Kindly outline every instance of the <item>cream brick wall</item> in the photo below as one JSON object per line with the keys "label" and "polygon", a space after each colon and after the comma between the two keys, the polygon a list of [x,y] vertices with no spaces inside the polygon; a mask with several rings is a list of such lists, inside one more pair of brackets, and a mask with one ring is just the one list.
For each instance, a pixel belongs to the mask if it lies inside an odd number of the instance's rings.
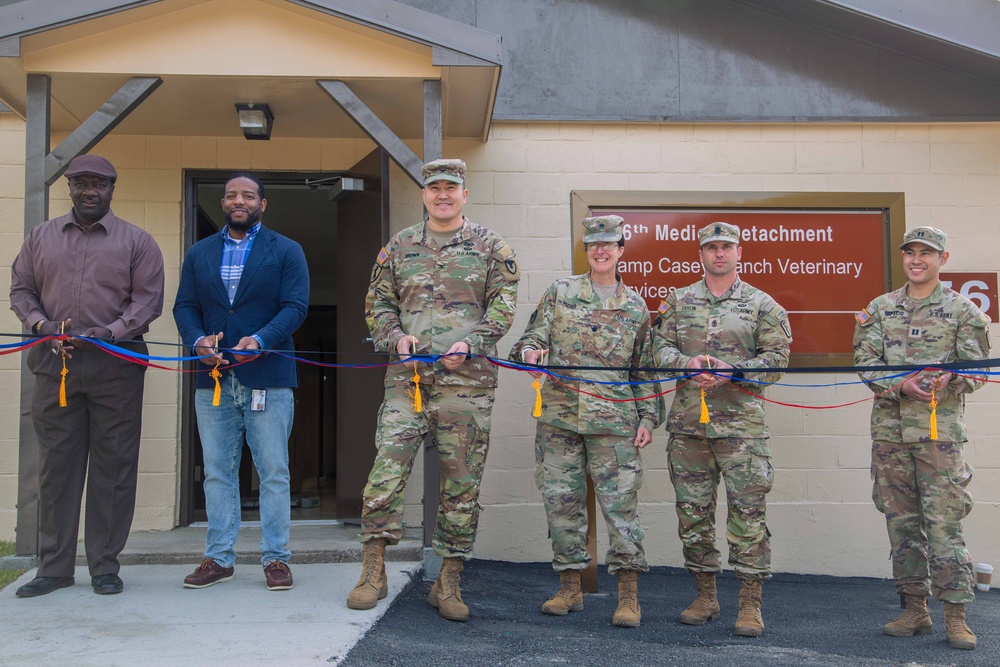
{"label": "cream brick wall", "polygon": [[[465,158],[469,167],[469,217],[502,233],[517,251],[522,274],[517,318],[499,348],[503,355],[526,325],[528,315],[552,280],[571,273],[569,192],[573,190],[904,191],[908,225],[933,224],[949,231],[952,271],[997,271],[996,221],[1000,215],[1000,125],[801,125],[725,126],[545,124],[497,123],[487,144],[471,141],[445,141],[445,155]],[[884,520],[871,503],[868,402],[848,408],[817,412],[771,405],[769,412],[776,483],[768,501],[775,571],[852,575],[891,576]],[[476,553],[483,558],[535,561],[551,559],[543,510],[533,480],[533,420],[529,417],[533,394],[527,376],[503,370],[493,420],[491,452],[482,486],[483,510]],[[1000,390],[993,383],[971,397],[967,414],[971,435],[966,458],[977,469],[970,488],[978,503],[964,526],[974,559],[995,563],[1000,555],[1000,435]],[[647,556],[652,564],[682,565],[665,453],[666,437],[661,430],[643,453],[646,480],[640,496]],[[833,404],[871,396],[866,388],[850,386],[830,389],[773,388],[769,395],[778,400]],[[399,170],[393,170],[392,231],[416,222],[420,209],[419,192]],[[407,498],[407,521],[419,524],[422,488],[412,483]],[[788,377],[792,384],[854,381],[853,374]],[[607,545],[602,521],[599,552]],[[718,545],[726,554],[723,527]],[[993,340],[998,340],[1000,327],[992,325]],[[717,526],[726,524],[720,507]]]}
{"label": "cream brick wall", "polygon": [[[23,196],[25,139],[23,122],[11,113],[0,113],[0,332],[20,332],[20,323],[9,309],[10,267],[23,239]],[[0,539],[14,540],[16,520],[18,457],[18,435],[20,388],[20,355],[0,355],[0,469]],[[14,339],[3,339],[1,343],[11,343]]]}
{"label": "cream brick wall", "polygon": [[[470,217],[499,231],[517,249],[523,276],[513,334],[500,343],[503,355],[526,324],[532,308],[552,280],[571,273],[569,192],[574,189],[805,191],[903,191],[906,195],[908,225],[935,224],[951,233],[951,270],[998,271],[994,239],[1000,205],[1000,125],[684,126],[497,123],[488,142],[446,141],[445,154],[461,156],[469,163]],[[776,481],[769,505],[775,570],[780,571],[889,576],[884,522],[870,502],[868,405],[833,411],[809,411],[773,406],[769,410]],[[114,206],[117,213],[150,231],[162,249],[167,266],[165,315],[153,324],[150,339],[177,342],[170,312],[181,265],[182,169],[334,170],[348,168],[372,149],[368,140],[280,140],[253,143],[231,138],[111,136],[93,150],[112,159],[121,173]],[[493,418],[493,441],[482,490],[483,511],[477,554],[486,558],[541,561],[551,558],[540,497],[532,482],[534,421],[528,416],[533,395],[526,377],[503,370]],[[178,514],[179,413],[180,379],[155,369],[147,374],[136,529],[172,528]],[[967,411],[971,434],[966,456],[977,471],[970,487],[978,502],[965,527],[971,551],[978,561],[1000,560],[1000,533],[990,528],[1000,522],[1000,394],[992,384],[972,397]],[[3,331],[18,331],[18,322],[7,308],[10,263],[22,239],[24,126],[15,116],[0,113],[0,307]],[[644,453],[645,484],[640,497],[648,558],[655,564],[681,565],[672,492],[665,465],[665,436],[661,431]],[[19,359],[0,356],[0,419],[7,427],[0,441],[0,539],[12,539],[15,525]],[[391,214],[394,232],[420,219],[420,191],[393,165]],[[859,387],[811,391],[811,403],[839,403],[866,395]],[[411,526],[420,523],[421,483],[409,484],[406,517]],[[51,191],[52,216],[70,207],[65,188],[58,184]],[[796,400],[802,392],[780,387],[772,391],[773,398]],[[854,376],[837,374],[808,379],[818,382],[849,381]],[[601,525],[601,552],[607,542]]]}

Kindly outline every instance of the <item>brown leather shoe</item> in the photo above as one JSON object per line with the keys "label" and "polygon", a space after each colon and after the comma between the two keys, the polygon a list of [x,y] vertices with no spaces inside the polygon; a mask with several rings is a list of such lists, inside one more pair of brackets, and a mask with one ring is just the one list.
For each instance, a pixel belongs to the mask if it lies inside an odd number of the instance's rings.
{"label": "brown leather shoe", "polygon": [[224,568],[213,559],[205,558],[192,574],[188,575],[184,580],[184,587],[189,588],[204,588],[219,583],[231,580],[233,578],[234,568]]}
{"label": "brown leather shoe", "polygon": [[292,574],[287,564],[280,561],[272,561],[264,567],[267,589],[273,591],[290,590],[293,586],[293,579]]}

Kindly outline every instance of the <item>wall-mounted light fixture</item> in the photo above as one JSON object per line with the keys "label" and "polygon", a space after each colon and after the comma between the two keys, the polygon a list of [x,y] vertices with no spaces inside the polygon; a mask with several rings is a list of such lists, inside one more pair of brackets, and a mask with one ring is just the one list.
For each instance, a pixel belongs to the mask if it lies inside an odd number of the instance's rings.
{"label": "wall-mounted light fixture", "polygon": [[271,111],[266,103],[244,103],[235,105],[239,118],[240,129],[247,140],[266,140],[270,138],[274,117]]}

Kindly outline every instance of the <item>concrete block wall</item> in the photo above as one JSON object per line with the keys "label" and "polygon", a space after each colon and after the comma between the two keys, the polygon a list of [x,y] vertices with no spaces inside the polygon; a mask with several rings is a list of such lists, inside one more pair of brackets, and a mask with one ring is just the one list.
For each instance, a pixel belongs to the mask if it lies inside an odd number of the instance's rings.
{"label": "concrete block wall", "polygon": [[[10,268],[23,239],[24,160],[25,150],[24,122],[11,113],[0,113],[0,332],[17,333],[21,331],[21,324],[9,309]],[[20,404],[20,354],[0,355],[0,423],[3,427],[0,431],[0,539],[13,541],[15,533],[18,484],[18,431]],[[0,343],[17,342],[12,338],[4,338]]]}
{"label": "concrete block wall", "polygon": [[[571,190],[871,191],[905,193],[907,226],[935,225],[950,233],[951,271],[1000,271],[995,242],[1000,203],[1000,125],[704,125],[496,123],[487,142],[445,141],[444,156],[465,158],[469,168],[467,216],[495,229],[515,247],[522,274],[518,311],[511,333],[499,345],[503,355],[523,330],[534,306],[553,279],[571,274],[570,195]],[[891,577],[884,520],[871,503],[869,401],[847,408],[824,411],[772,406],[768,410],[776,485],[768,499],[774,571]],[[529,561],[551,559],[540,495],[533,482],[533,391],[525,374],[503,370],[493,417],[492,444],[482,488],[482,514],[476,552],[479,557]],[[1000,435],[1000,388],[992,384],[970,397],[967,414],[970,431],[967,458],[976,471],[970,486],[977,505],[965,524],[969,547],[976,561],[1000,562]],[[652,564],[683,565],[665,453],[666,437],[661,429],[643,452],[644,484],[640,498],[647,556]],[[869,390],[855,385],[828,389],[773,388],[769,398],[820,405],[870,398]],[[416,222],[420,206],[419,191],[397,170],[393,171],[392,222],[394,231]],[[837,374],[787,377],[788,384],[852,382],[856,375]],[[411,484],[407,498],[407,521],[419,524],[422,489]],[[724,501],[718,517],[720,550],[726,555]],[[598,553],[603,555],[608,543],[600,521]],[[990,327],[996,350],[1000,327]]]}

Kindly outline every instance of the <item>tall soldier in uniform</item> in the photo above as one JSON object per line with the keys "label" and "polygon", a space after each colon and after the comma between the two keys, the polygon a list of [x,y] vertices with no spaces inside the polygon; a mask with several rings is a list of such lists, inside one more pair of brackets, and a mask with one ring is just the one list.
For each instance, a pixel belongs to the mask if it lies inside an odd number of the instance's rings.
{"label": "tall soldier in uniform", "polygon": [[[469,614],[458,587],[465,560],[471,558],[478,520],[480,484],[487,453],[497,371],[487,360],[466,355],[496,356],[496,343],[508,330],[513,319],[519,275],[512,250],[496,232],[472,223],[461,214],[469,193],[464,185],[466,164],[460,159],[443,159],[424,164],[422,198],[430,219],[398,233],[376,257],[367,299],[367,320],[377,350],[397,354],[404,361],[412,354],[445,355],[437,362],[396,364],[386,371],[384,401],[379,412],[376,439],[378,452],[364,492],[362,512],[363,573],[346,601],[351,609],[369,609],[388,594],[383,557],[386,544],[396,544],[402,536],[403,491],[415,457],[427,433],[434,437],[440,458],[441,481],[440,504],[432,548],[444,559],[441,573],[427,600],[446,619],[465,622]],[[412,377],[417,370],[422,411],[416,411]]]}
{"label": "tall soldier in uniform", "polygon": [[[965,395],[985,385],[984,378],[967,373],[959,375],[945,371],[923,370],[901,380],[897,371],[865,371],[858,374],[876,394],[871,413],[873,497],[876,506],[886,517],[896,590],[905,600],[906,612],[882,628],[885,635],[902,636],[931,633],[933,624],[927,610],[927,595],[943,600],[948,641],[952,648],[975,649],[976,637],[965,623],[965,603],[973,601],[973,565],[962,534],[962,519],[971,511],[973,500],[966,488],[973,472],[962,456],[967,434],[964,418]],[[946,233],[931,227],[920,227],[906,232],[901,247],[906,286],[877,298],[858,314],[854,338],[855,366],[907,365],[930,366],[947,362],[986,359],[989,353],[988,318],[968,299],[940,284],[939,271],[948,259]],[[932,412],[937,432],[932,432]]]}
{"label": "tall soldier in uniform", "polygon": [[[642,465],[638,449],[650,443],[652,430],[662,421],[662,402],[658,397],[635,402],[638,397],[656,393],[657,384],[580,384],[595,397],[573,391],[563,384],[549,382],[542,391],[542,413],[536,426],[536,482],[542,494],[554,553],[553,568],[560,572],[561,590],[542,605],[542,613],[559,615],[582,610],[581,573],[591,562],[586,547],[586,475],[590,472],[607,526],[610,543],[607,559],[609,573],[619,576],[619,602],[612,621],[615,626],[637,627],[641,619],[637,593],[638,572],[649,571],[642,546],[643,531],[637,513],[637,495],[642,479]],[[587,274],[557,280],[545,293],[525,332],[511,351],[512,358],[537,365],[548,352],[553,365],[608,366],[608,370],[579,371],[578,378],[599,382],[640,382],[651,379],[648,375],[619,369],[651,366],[650,319],[647,304],[618,278],[616,268],[625,248],[620,216],[586,218],[584,239],[590,270]]]}
{"label": "tall soldier in uniform", "polygon": [[[767,294],[739,279],[736,266],[742,256],[739,227],[718,221],[699,230],[700,256],[705,272],[703,280],[674,292],[660,306],[653,332],[654,358],[658,366],[702,371],[677,388],[667,422],[669,469],[676,496],[676,508],[686,568],[696,576],[697,599],[679,615],[681,624],[701,624],[720,617],[715,578],[721,567],[715,541],[715,509],[720,475],[725,481],[728,506],[727,536],[730,562],[742,584],[735,635],[760,636],[764,629],[760,608],[762,581],[770,575],[770,549],[765,500],[773,481],[762,391],[765,385],[776,382],[782,375],[766,369],[787,367],[791,337],[786,311]],[[707,424],[701,419],[703,394],[708,418]]]}

